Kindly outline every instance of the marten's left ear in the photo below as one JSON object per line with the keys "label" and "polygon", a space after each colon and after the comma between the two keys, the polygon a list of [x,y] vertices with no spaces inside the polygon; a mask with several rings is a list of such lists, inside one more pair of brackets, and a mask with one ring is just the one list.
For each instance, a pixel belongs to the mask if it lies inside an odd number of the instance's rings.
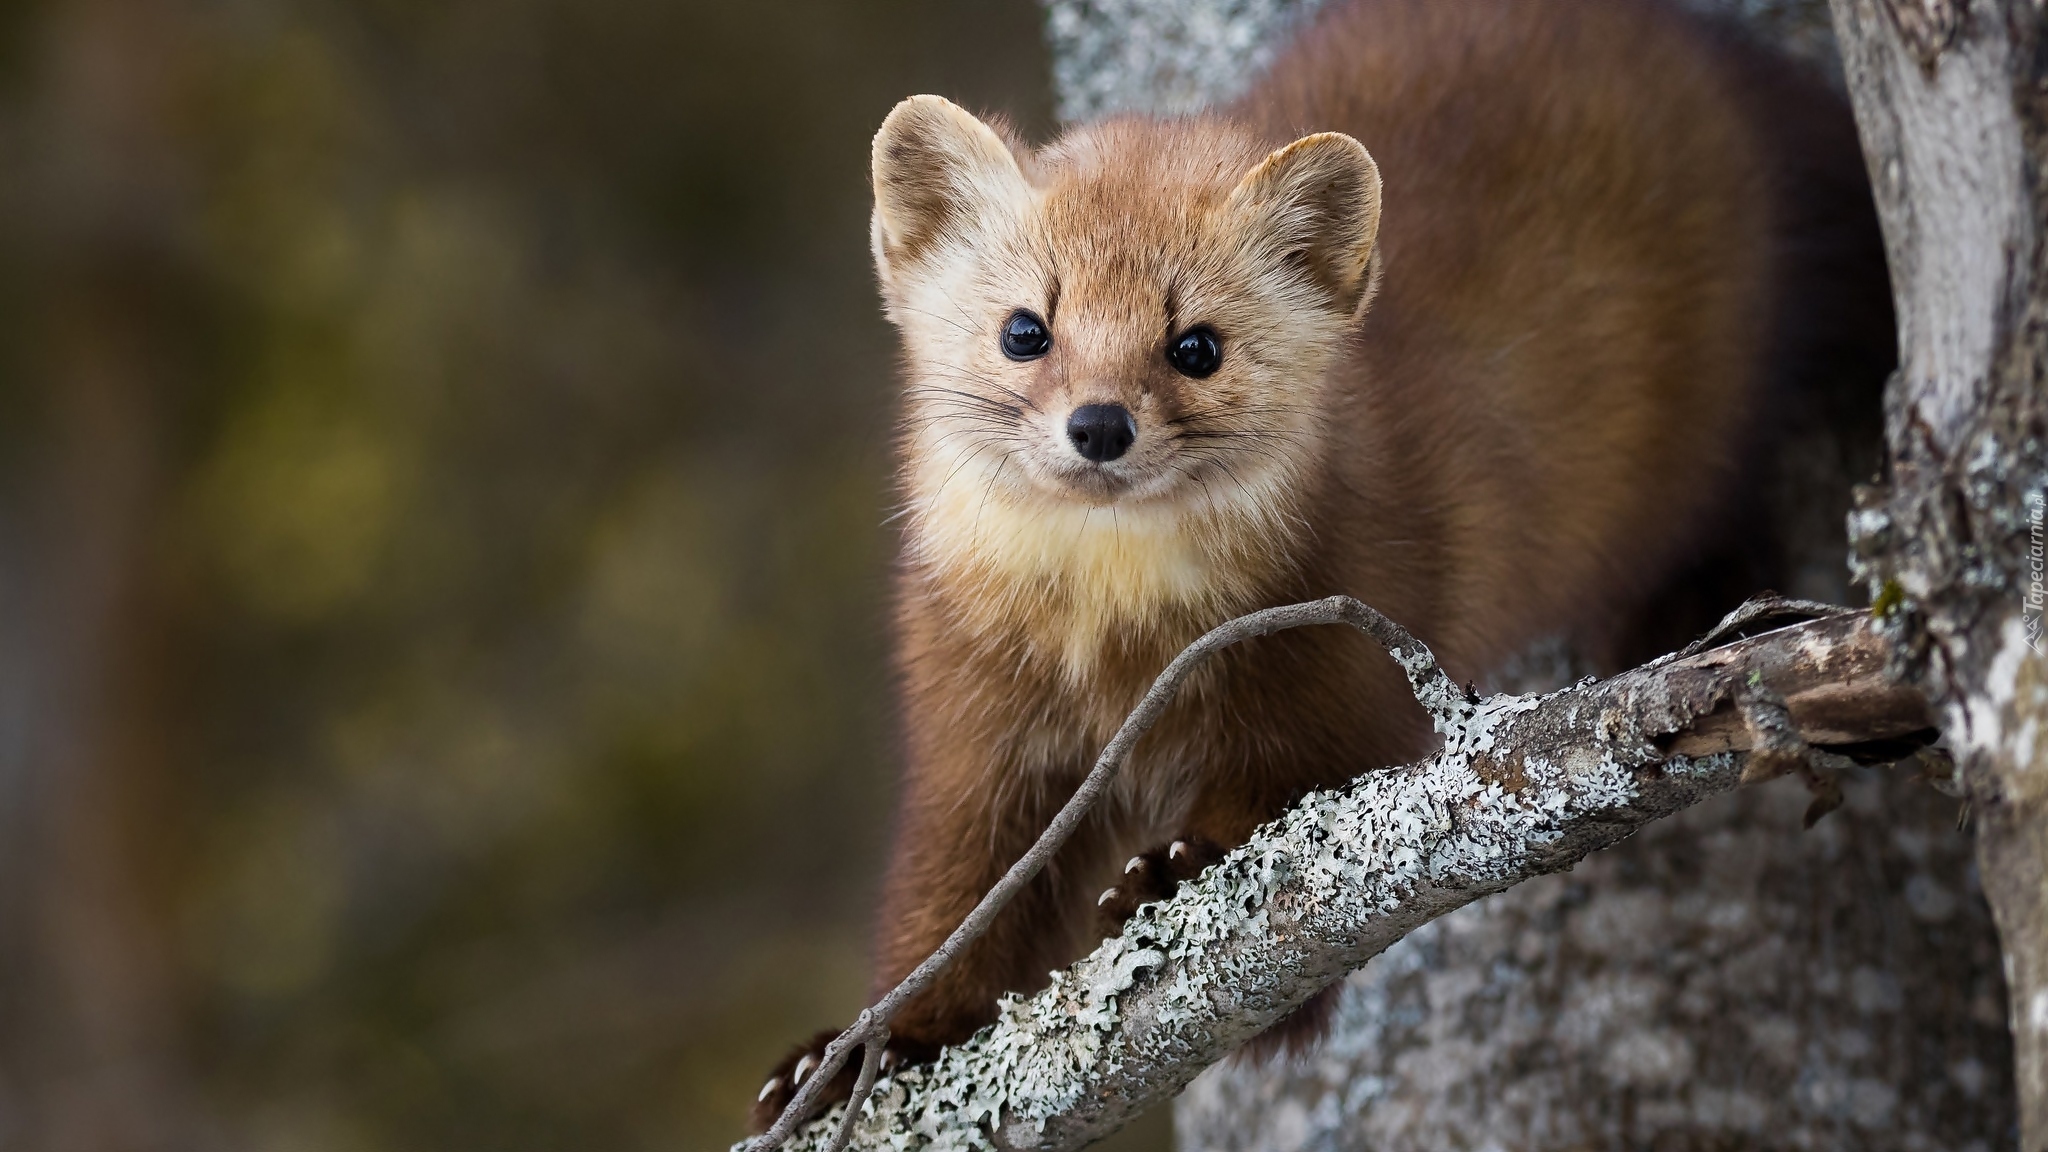
{"label": "marten's left ear", "polygon": [[1374,251],[1380,217],[1381,183],[1377,167],[1365,148],[1348,135],[1330,132],[1307,136],[1272,153],[1245,176],[1228,197],[1231,210],[1243,215],[1256,240],[1273,258],[1300,266],[1314,285],[1327,293],[1335,309],[1348,315],[1359,309],[1370,286],[1369,264]]}
{"label": "marten's left ear", "polygon": [[1031,188],[1009,146],[992,128],[941,96],[921,95],[902,100],[885,120],[872,145],[872,175],[875,203],[872,227],[874,253],[881,278],[886,285],[902,270],[921,261],[943,240],[965,238],[976,226],[1005,215],[1021,214],[1031,201]]}

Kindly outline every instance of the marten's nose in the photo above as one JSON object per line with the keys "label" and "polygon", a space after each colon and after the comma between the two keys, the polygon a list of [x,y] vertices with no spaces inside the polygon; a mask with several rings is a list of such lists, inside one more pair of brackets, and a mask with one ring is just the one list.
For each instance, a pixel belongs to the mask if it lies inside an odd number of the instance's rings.
{"label": "marten's nose", "polygon": [[1086,459],[1100,463],[1112,461],[1122,456],[1135,440],[1137,432],[1132,416],[1123,406],[1111,404],[1092,404],[1076,408],[1067,422],[1067,434],[1078,453]]}

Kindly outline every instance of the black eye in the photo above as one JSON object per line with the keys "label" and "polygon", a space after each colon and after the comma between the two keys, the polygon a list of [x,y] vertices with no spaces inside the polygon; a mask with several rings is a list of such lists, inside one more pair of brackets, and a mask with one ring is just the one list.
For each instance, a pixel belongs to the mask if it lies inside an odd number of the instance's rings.
{"label": "black eye", "polygon": [[1003,352],[1010,360],[1023,361],[1037,358],[1049,351],[1051,336],[1043,321],[1037,315],[1025,310],[1018,310],[1010,315],[1003,327],[1000,341]]}
{"label": "black eye", "polygon": [[1198,326],[1188,330],[1172,341],[1167,350],[1167,361],[1181,374],[1194,378],[1204,378],[1213,374],[1220,366],[1222,351],[1219,338],[1213,330],[1205,326]]}

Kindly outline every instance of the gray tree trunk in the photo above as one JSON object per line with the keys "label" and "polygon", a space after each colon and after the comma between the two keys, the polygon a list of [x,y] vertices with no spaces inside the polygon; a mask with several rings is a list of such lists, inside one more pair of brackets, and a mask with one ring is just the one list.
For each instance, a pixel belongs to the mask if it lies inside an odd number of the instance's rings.
{"label": "gray tree trunk", "polygon": [[1852,531],[1858,573],[1880,603],[1892,604],[1918,680],[1944,711],[1977,830],[1977,860],[2004,945],[2023,1149],[2048,1150],[2048,750],[2038,740],[2048,713],[2048,668],[2042,654],[2044,437],[2048,437],[2048,258],[2043,160],[2048,158],[2048,60],[2042,59],[2043,12],[2038,0],[1833,0],[1833,10],[1884,227],[1901,324],[1901,363],[1885,401],[1890,484],[1860,491]]}
{"label": "gray tree trunk", "polygon": [[[1947,0],[1901,3],[1898,16],[1867,0],[1839,3],[1848,66],[1839,72],[1826,7],[1817,0],[1698,0],[1698,6],[1736,13],[1773,40],[1847,77],[1873,162],[1900,304],[1904,365],[1886,403],[1893,489],[1861,494],[1858,578],[1918,640],[1919,678],[1948,708],[1981,841],[1974,851],[1956,802],[1899,773],[1852,781],[1845,809],[1802,834],[1803,794],[1787,783],[1710,802],[1562,875],[1526,884],[1462,911],[1398,944],[1349,980],[1335,1034],[1319,1054],[1292,1065],[1223,1064],[1196,1081],[1176,1107],[1181,1150],[1686,1148],[2005,1149],[2016,1144],[2013,1053],[1999,947],[1977,860],[2006,933],[2029,1152],[2044,1148],[2042,1039],[2048,1028],[2047,954],[2040,812],[2048,792],[2033,743],[2048,691],[2018,590],[2031,578],[2028,508],[2039,518],[2041,338],[2030,287],[2037,262],[2036,130],[2033,6],[1963,12]],[[1076,119],[1119,109],[1185,110],[1234,95],[1312,4],[1294,0],[1046,0],[1063,115]],[[1776,533],[1794,554],[1798,595],[1847,599],[1842,525],[1851,486],[1884,456],[1874,412],[1843,407],[1801,430],[1780,471]]]}
{"label": "gray tree trunk", "polygon": [[1775,1148],[1985,1150],[2009,1147],[2012,1112],[1996,945],[1982,900],[1972,888],[1968,839],[1955,831],[1954,803],[1929,803],[1924,785],[1875,777],[1850,784],[1845,807],[1802,834],[1803,791],[1790,781],[1724,798],[1653,826],[1566,874],[1533,881],[1456,913],[1399,943],[1350,979],[1334,1036],[1320,1053],[1290,1066],[1221,1065],[1197,1081],[1177,1105],[1180,1149],[1394,1149]]}

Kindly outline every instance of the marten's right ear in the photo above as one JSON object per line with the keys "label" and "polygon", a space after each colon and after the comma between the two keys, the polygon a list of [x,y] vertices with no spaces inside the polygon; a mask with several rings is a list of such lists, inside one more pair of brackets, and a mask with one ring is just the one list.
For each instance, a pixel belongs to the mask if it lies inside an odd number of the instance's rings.
{"label": "marten's right ear", "polygon": [[1247,173],[1230,195],[1228,203],[1239,214],[1268,256],[1301,270],[1340,313],[1354,314],[1364,306],[1372,287],[1372,262],[1380,219],[1381,181],[1376,165],[1364,147],[1346,134],[1325,132],[1303,138],[1276,151]]}
{"label": "marten's right ear", "polygon": [[925,258],[941,241],[961,236],[981,221],[1022,213],[1031,200],[1031,188],[1008,145],[993,129],[954,104],[938,96],[918,95],[899,102],[873,139],[872,172],[875,202],[872,230],[877,269],[886,285],[894,273]]}

